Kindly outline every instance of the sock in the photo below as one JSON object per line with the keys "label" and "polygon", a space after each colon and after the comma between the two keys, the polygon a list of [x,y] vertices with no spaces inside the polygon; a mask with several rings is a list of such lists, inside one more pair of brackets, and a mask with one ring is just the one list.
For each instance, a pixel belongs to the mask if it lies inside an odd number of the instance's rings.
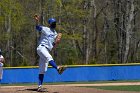
{"label": "sock", "polygon": [[49,61],[49,63],[53,68],[57,69],[57,66],[54,60],[50,60],[52,61]]}
{"label": "sock", "polygon": [[41,86],[43,82],[44,76],[44,74],[39,74],[39,84],[37,85]]}

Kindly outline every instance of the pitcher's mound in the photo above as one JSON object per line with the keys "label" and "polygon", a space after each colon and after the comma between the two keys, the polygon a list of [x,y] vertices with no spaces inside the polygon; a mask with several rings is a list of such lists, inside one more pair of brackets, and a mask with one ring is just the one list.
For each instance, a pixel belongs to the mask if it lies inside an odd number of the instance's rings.
{"label": "pitcher's mound", "polygon": [[[44,93],[137,93],[139,92],[135,92],[121,91],[115,91],[107,90],[103,90],[92,88],[81,87],[67,86],[62,86],[56,85],[58,86],[45,85],[47,86],[43,86],[43,87],[45,91],[41,92]],[[37,90],[37,86],[1,86],[0,89],[0,93],[38,93]]]}

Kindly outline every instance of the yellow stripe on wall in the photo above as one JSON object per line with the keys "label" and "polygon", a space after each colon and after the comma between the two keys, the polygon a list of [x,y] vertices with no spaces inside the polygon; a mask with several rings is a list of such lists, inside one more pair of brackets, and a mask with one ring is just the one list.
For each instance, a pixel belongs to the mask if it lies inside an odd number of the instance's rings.
{"label": "yellow stripe on wall", "polygon": [[[83,65],[65,65],[68,67],[84,67],[87,66],[85,67],[98,66],[127,66],[140,65],[140,63],[129,63],[125,64],[97,64]],[[7,69],[16,68],[38,68],[38,66],[20,66],[18,67],[3,67]],[[50,68],[51,68],[51,66],[47,66]]]}

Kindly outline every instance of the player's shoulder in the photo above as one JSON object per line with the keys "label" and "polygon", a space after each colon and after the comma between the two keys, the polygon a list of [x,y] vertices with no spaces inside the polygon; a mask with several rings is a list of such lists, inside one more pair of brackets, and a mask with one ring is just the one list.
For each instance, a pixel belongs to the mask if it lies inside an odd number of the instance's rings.
{"label": "player's shoulder", "polygon": [[0,57],[0,58],[4,58],[1,54]]}
{"label": "player's shoulder", "polygon": [[50,31],[50,28],[45,26],[42,26],[43,29],[48,31],[49,29]]}
{"label": "player's shoulder", "polygon": [[46,29],[50,29],[50,28],[46,26],[41,26]]}

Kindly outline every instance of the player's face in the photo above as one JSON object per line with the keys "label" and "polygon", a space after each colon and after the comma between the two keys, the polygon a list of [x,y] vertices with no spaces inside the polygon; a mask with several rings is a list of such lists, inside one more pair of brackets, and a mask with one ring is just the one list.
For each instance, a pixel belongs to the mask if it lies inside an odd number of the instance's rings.
{"label": "player's face", "polygon": [[50,28],[54,28],[52,29],[56,28],[56,22],[54,22],[50,24]]}

